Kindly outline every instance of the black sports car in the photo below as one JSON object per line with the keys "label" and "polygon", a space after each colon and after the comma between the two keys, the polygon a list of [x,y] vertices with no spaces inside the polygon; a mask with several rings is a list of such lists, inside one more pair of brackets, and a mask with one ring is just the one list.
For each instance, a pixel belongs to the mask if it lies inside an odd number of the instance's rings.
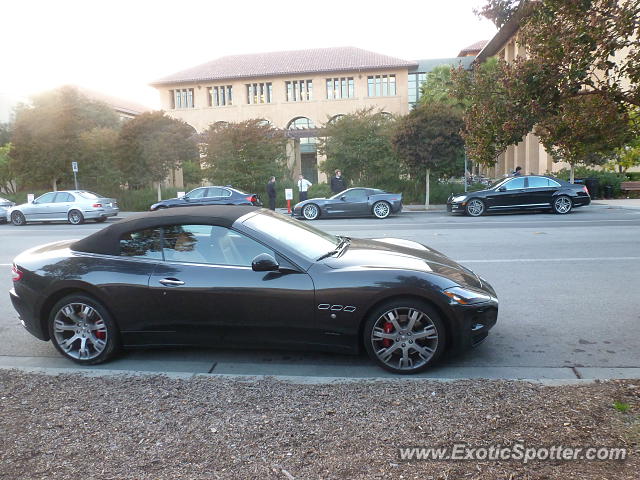
{"label": "black sports car", "polygon": [[323,350],[356,354],[363,346],[374,361],[390,371],[401,373],[419,372],[437,360],[445,350],[467,348],[482,341],[497,320],[498,302],[493,288],[482,278],[438,252],[416,242],[390,238],[367,240],[330,235],[289,217],[266,210],[240,206],[232,208],[211,206],[150,212],[124,219],[80,240],[53,243],[28,250],[14,259],[11,300],[27,330],[41,340],[50,340],[64,356],[79,363],[93,364],[105,361],[121,347],[144,347],[156,345],[245,346]]}
{"label": "black sports car", "polygon": [[518,210],[551,210],[559,214],[566,214],[576,207],[590,204],[591,199],[587,186],[574,184],[549,176],[519,176],[502,179],[485,190],[456,195],[452,194],[447,201],[447,211],[455,213],[464,213],[476,217],[488,212],[494,212]]}
{"label": "black sports car", "polygon": [[165,208],[197,206],[204,205],[244,205],[263,206],[257,194],[248,194],[234,188],[228,186],[224,187],[218,186],[208,186],[195,188],[182,197],[163,200],[154,204],[150,208],[152,211]]}
{"label": "black sports car", "polygon": [[308,220],[314,220],[320,217],[341,217],[374,216],[381,219],[388,217],[391,213],[399,213],[402,209],[402,193],[389,193],[382,190],[369,188],[350,188],[329,198],[314,198],[300,202],[294,206],[293,212],[295,216],[304,218]]}

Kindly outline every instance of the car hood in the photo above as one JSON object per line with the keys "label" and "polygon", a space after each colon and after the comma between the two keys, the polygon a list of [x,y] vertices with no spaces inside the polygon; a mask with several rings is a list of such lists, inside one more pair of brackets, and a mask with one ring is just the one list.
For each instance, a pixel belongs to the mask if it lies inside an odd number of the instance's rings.
{"label": "car hood", "polygon": [[352,239],[350,246],[338,257],[329,257],[325,260],[325,264],[332,268],[348,268],[353,267],[386,269],[409,270],[432,273],[446,277],[459,285],[483,289],[488,288],[475,273],[452,260],[444,254],[416,242],[393,238],[385,238],[381,239]]}

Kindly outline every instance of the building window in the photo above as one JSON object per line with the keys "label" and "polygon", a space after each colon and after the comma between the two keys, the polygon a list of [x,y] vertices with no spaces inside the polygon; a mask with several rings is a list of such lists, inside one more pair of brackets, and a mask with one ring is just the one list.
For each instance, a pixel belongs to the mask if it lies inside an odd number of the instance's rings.
{"label": "building window", "polygon": [[286,96],[288,102],[297,101],[305,101],[312,100],[313,94],[313,85],[312,80],[300,80],[296,81],[289,81],[285,82],[286,88]]}
{"label": "building window", "polygon": [[233,89],[231,85],[226,86],[212,87],[208,88],[208,101],[210,107],[215,106],[221,106],[232,105],[232,95]]}
{"label": "building window", "polygon": [[333,100],[334,99],[339,99],[354,98],[354,77],[341,77],[339,78],[330,78],[326,79],[327,99]]}
{"label": "building window", "polygon": [[272,103],[272,83],[268,82],[269,83],[258,83],[246,84],[247,94],[247,104],[257,104]]}
{"label": "building window", "polygon": [[170,90],[171,100],[172,98],[171,107],[173,109],[194,108],[194,89],[180,89]]}
{"label": "building window", "polygon": [[426,81],[427,73],[410,73],[408,76],[408,97],[409,103],[412,108],[414,108],[420,97],[422,84]]}
{"label": "building window", "polygon": [[368,97],[391,96],[396,96],[396,77],[394,73],[390,75],[378,75],[368,76]]}

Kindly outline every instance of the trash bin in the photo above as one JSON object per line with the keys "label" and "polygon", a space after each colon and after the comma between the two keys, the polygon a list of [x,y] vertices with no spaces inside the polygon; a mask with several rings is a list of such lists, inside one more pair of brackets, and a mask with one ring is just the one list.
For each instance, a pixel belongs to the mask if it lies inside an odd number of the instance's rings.
{"label": "trash bin", "polygon": [[609,199],[613,198],[613,187],[610,185],[604,185],[603,188],[603,195],[605,199]]}
{"label": "trash bin", "polygon": [[584,179],[584,183],[589,191],[591,198],[598,198],[599,194],[599,180],[596,178],[591,177],[589,178]]}

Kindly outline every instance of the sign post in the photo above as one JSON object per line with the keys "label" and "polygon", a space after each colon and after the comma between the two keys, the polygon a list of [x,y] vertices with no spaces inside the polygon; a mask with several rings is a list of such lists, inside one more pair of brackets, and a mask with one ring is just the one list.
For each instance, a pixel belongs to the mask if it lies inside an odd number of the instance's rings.
{"label": "sign post", "polygon": [[72,169],[74,176],[75,191],[76,190],[78,190],[77,174],[78,172],[78,163],[74,161],[74,162],[71,163]]}
{"label": "sign post", "polygon": [[288,188],[286,189],[285,190],[285,198],[287,201],[287,210],[290,215],[292,213],[291,208],[291,201],[293,198],[293,189]]}

